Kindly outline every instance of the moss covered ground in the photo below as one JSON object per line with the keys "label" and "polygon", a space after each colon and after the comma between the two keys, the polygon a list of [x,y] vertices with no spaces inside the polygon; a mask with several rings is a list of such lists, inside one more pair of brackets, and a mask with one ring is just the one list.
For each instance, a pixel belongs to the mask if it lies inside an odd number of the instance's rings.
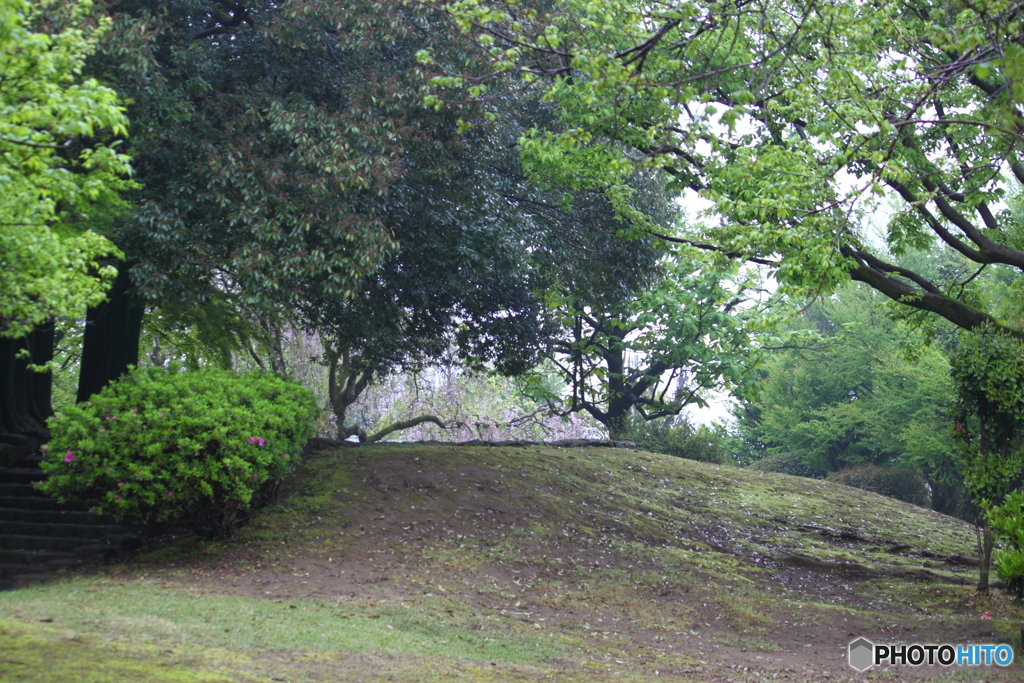
{"label": "moss covered ground", "polygon": [[0,594],[0,681],[78,682],[125,681],[630,681],[865,680],[1024,680],[1019,662],[1006,669],[883,668],[859,675],[846,665],[846,645],[860,635],[876,642],[1010,643],[1018,650],[1024,613],[1000,593],[976,595],[975,531],[967,524],[911,505],[827,482],[735,469],[624,449],[421,445],[381,445],[320,452],[287,482],[282,498],[228,541],[206,542],[189,536],[168,537],[128,560],[63,577],[52,583]]}

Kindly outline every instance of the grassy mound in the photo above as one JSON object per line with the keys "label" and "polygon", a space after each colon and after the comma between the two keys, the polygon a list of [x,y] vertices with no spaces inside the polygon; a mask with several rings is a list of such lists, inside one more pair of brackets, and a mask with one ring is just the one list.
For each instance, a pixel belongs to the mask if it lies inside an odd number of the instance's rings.
{"label": "grassy mound", "polygon": [[[628,450],[381,445],[321,452],[289,480],[286,496],[227,543],[183,538],[120,565],[42,586],[0,595],[0,638],[13,645],[2,662],[18,681],[102,681],[110,661],[125,668],[112,679],[221,681],[309,680],[314,681],[554,681],[755,680],[774,676],[806,681],[863,679],[845,665],[846,646],[859,635],[876,642],[1017,642],[1022,613],[1001,595],[975,595],[974,530],[958,520],[878,495],[829,482],[732,468]],[[955,669],[898,667],[885,675],[898,679],[961,680]],[[68,643],[69,674],[50,674],[45,668],[52,652]],[[987,680],[1021,680],[1021,666],[985,669]]]}

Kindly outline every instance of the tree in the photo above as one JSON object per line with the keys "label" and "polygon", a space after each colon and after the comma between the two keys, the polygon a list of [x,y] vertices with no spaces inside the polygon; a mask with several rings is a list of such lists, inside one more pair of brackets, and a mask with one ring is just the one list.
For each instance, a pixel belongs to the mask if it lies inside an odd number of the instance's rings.
{"label": "tree", "polygon": [[127,186],[121,176],[130,172],[126,156],[117,153],[116,146],[90,141],[105,128],[115,135],[126,135],[127,121],[114,91],[80,75],[82,66],[109,22],[91,23],[89,2],[60,7],[54,2],[30,4],[21,0],[3,0],[0,7],[0,155],[3,160],[4,193],[0,198],[0,259],[0,336],[19,337],[56,316],[72,317],[88,304],[98,304],[116,271],[98,268],[97,259],[117,252],[116,247],[97,233],[79,229],[85,215],[105,214],[118,206],[117,191]]}
{"label": "tree", "polygon": [[679,414],[689,404],[705,405],[705,391],[730,386],[741,392],[748,380],[746,373],[758,363],[753,334],[747,325],[757,314],[756,286],[738,277],[733,269],[714,269],[710,264],[690,262],[668,256],[664,259],[662,276],[650,287],[607,307],[589,305],[584,299],[568,296],[553,302],[562,319],[563,336],[552,345],[552,358],[571,390],[564,413],[585,411],[608,429],[611,440],[626,440],[630,431],[630,414],[635,410],[646,421]]}
{"label": "tree", "polygon": [[909,468],[923,474],[932,490],[932,508],[947,514],[964,513],[955,509],[963,479],[949,425],[954,393],[947,360],[939,349],[923,345],[923,331],[891,318],[880,294],[857,283],[846,286],[827,300],[809,305],[796,324],[810,327],[819,337],[813,344],[780,350],[764,365],[761,394],[736,408],[737,427],[749,451],[760,447],[761,455],[801,454],[804,464],[816,471],[830,473],[862,463]]}
{"label": "tree", "polygon": [[430,147],[441,167],[455,130],[455,116],[422,107],[424,76],[413,58],[415,48],[438,36],[428,12],[406,11],[400,2],[377,4],[375,11],[355,11],[329,2],[293,3],[189,1],[169,4],[147,0],[132,0],[110,6],[113,29],[90,64],[90,72],[118,88],[131,102],[133,152],[141,188],[133,197],[134,211],[106,232],[125,254],[120,269],[126,271],[105,311],[91,310],[85,334],[79,399],[85,398],[137,360],[143,309],[174,301],[201,306],[212,300],[235,300],[243,309],[269,319],[288,313],[299,303],[310,281],[331,297],[352,297],[361,278],[374,270],[395,247],[392,232],[381,216],[389,186],[404,173],[410,146]]}
{"label": "tree", "polygon": [[975,500],[985,512],[982,518],[983,535],[982,559],[978,589],[987,592],[990,562],[993,546],[991,512],[1003,504],[1006,494],[1019,485],[1024,467],[1024,442],[1021,437],[1024,426],[1024,343],[1018,338],[994,326],[985,326],[977,330],[961,335],[960,344],[952,356],[952,373],[956,388],[955,417],[957,421],[955,433],[963,454],[965,482]]}
{"label": "tree", "polygon": [[[548,99],[558,103],[567,129],[556,136],[540,132],[524,137],[524,156],[539,169],[571,177],[619,196],[622,175],[638,165],[663,169],[682,187],[710,199],[720,220],[698,233],[665,237],[701,249],[764,265],[785,293],[811,297],[828,294],[850,279],[863,282],[909,309],[940,316],[965,331],[993,327],[1024,340],[1024,331],[978,295],[975,281],[982,272],[1008,270],[1014,294],[1023,282],[1024,246],[1019,215],[1000,208],[1004,171],[1024,183],[1020,149],[1024,136],[1024,49],[1020,44],[1023,3],[991,0],[965,4],[928,1],[867,4],[845,0],[805,3],[771,1],[643,5],[615,0],[559,3],[548,15],[513,4],[456,3],[449,9],[499,72],[513,71],[540,85]],[[961,266],[932,277],[896,262],[901,253],[939,243],[959,257]],[[876,211],[881,196],[893,199],[899,208],[884,221],[884,240],[877,240],[864,217]],[[591,150],[590,141],[603,136],[622,144]]]}
{"label": "tree", "polygon": [[[423,104],[425,70],[414,57],[424,46],[459,57],[461,48],[440,14],[395,1],[356,9],[322,1],[301,4],[195,1],[171,5],[142,0],[113,4],[114,32],[90,67],[132,99],[133,150],[143,188],[134,196],[136,210],[109,233],[124,250],[127,275],[117,281],[107,308],[89,311],[78,396],[83,400],[137,360],[144,306],[164,338],[207,345],[220,362],[263,338],[273,350],[277,331],[292,323],[321,334],[331,370],[331,396],[343,437],[345,411],[369,383],[398,368],[416,368],[456,349],[463,361],[517,373],[536,360],[545,318],[541,294],[554,276],[599,267],[593,254],[573,251],[574,244],[621,228],[603,196],[578,197],[572,213],[562,209],[558,189],[539,190],[526,182],[513,146],[523,124],[481,125],[460,137],[459,117],[476,117],[477,105],[436,110]],[[534,122],[553,118],[548,105],[503,90],[491,103]],[[606,269],[642,270],[645,257],[631,258],[626,247]],[[270,367],[283,371],[280,353],[272,352]]]}
{"label": "tree", "polygon": [[102,133],[124,136],[128,124],[114,91],[82,76],[83,64],[110,23],[92,18],[91,3],[25,2],[21,0],[1,0],[0,7],[0,183],[0,326],[0,433],[39,429],[49,413],[49,381],[47,373],[31,371],[30,364],[42,370],[53,357],[53,317],[76,317],[88,305],[99,304],[117,271],[99,264],[101,258],[119,253],[113,243],[85,227],[108,219],[122,206],[117,193],[130,185],[124,178],[130,171],[127,157],[117,152],[117,142],[105,144],[94,139]]}
{"label": "tree", "polygon": [[[415,372],[432,363],[457,360],[478,371],[486,369],[508,376],[517,375],[536,365],[554,327],[542,296],[556,281],[606,296],[618,296],[646,278],[656,259],[651,246],[615,235],[624,225],[601,194],[536,187],[523,174],[514,151],[522,123],[508,120],[501,126],[479,126],[461,138],[458,149],[449,151],[453,162],[445,171],[410,162],[410,171],[392,186],[383,214],[399,246],[374,273],[364,277],[352,299],[333,298],[310,288],[301,309],[307,327],[320,333],[327,346],[330,402],[336,416],[339,439],[358,434],[361,440],[376,440],[358,425],[346,423],[347,410],[369,386],[398,370]],[[511,102],[508,111],[532,123],[545,116],[537,102]],[[426,415],[401,421],[402,430],[424,421],[443,424],[436,416]],[[639,197],[653,206],[659,201],[655,188],[647,188]],[[563,206],[563,196],[572,196],[571,207]],[[391,433],[387,425],[376,436]]]}
{"label": "tree", "polygon": [[[558,106],[566,126],[561,133],[534,132],[523,139],[523,154],[535,167],[615,192],[624,173],[637,166],[662,168],[679,185],[711,199],[721,222],[683,241],[767,266],[785,292],[827,294],[849,278],[862,281],[902,304],[942,316],[963,329],[1004,322],[978,304],[967,285],[976,271],[1004,266],[1019,271],[1024,265],[1019,219],[998,209],[1003,168],[1024,181],[1024,167],[1017,158],[1022,124],[1021,48],[1016,41],[1021,3],[992,0],[955,8],[939,1],[876,6],[853,2],[788,3],[784,2],[688,3],[670,7],[606,0],[592,4],[559,3],[549,15],[507,4],[459,3],[450,10],[499,71],[514,71],[540,86]],[[937,241],[960,255],[973,268],[933,280],[893,262],[888,256]],[[858,218],[876,207],[879,194],[902,203],[885,226],[888,251],[872,241]],[[622,144],[593,149],[591,140],[612,139]]]}

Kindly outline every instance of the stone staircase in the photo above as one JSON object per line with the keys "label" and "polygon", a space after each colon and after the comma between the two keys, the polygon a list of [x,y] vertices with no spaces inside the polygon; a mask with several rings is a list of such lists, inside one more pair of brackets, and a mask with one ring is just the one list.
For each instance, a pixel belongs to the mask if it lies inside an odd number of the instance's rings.
{"label": "stone staircase", "polygon": [[8,590],[52,578],[57,571],[89,562],[108,559],[122,551],[139,546],[139,539],[125,527],[115,524],[111,518],[88,512],[93,502],[74,499],[62,505],[36,491],[32,483],[46,478],[39,466],[40,456],[34,454],[21,457],[0,468],[0,590]]}

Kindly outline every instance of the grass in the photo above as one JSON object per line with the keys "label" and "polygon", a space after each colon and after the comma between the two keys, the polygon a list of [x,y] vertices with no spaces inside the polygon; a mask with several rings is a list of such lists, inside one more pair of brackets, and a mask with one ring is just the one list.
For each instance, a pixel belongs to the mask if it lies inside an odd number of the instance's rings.
{"label": "grass", "polygon": [[[979,598],[969,584],[974,571],[942,561],[942,556],[971,555],[975,538],[969,526],[929,511],[831,483],[710,465],[628,450],[431,446],[359,447],[319,454],[288,482],[280,502],[266,509],[230,541],[204,543],[184,536],[115,566],[0,595],[0,681],[54,683],[100,681],[539,681],[696,681],[789,675],[792,680],[821,680],[817,673],[793,673],[827,668],[833,681],[849,675],[840,657],[851,632],[876,640],[919,637],[922,642],[1014,642],[1024,613],[1000,595]],[[813,571],[781,560],[795,555],[829,564]],[[1020,680],[1020,667],[987,673],[995,680]],[[845,572],[851,563],[887,574],[871,577]],[[936,672],[933,680],[961,680],[962,671]],[[884,669],[875,677],[900,676]]]}

